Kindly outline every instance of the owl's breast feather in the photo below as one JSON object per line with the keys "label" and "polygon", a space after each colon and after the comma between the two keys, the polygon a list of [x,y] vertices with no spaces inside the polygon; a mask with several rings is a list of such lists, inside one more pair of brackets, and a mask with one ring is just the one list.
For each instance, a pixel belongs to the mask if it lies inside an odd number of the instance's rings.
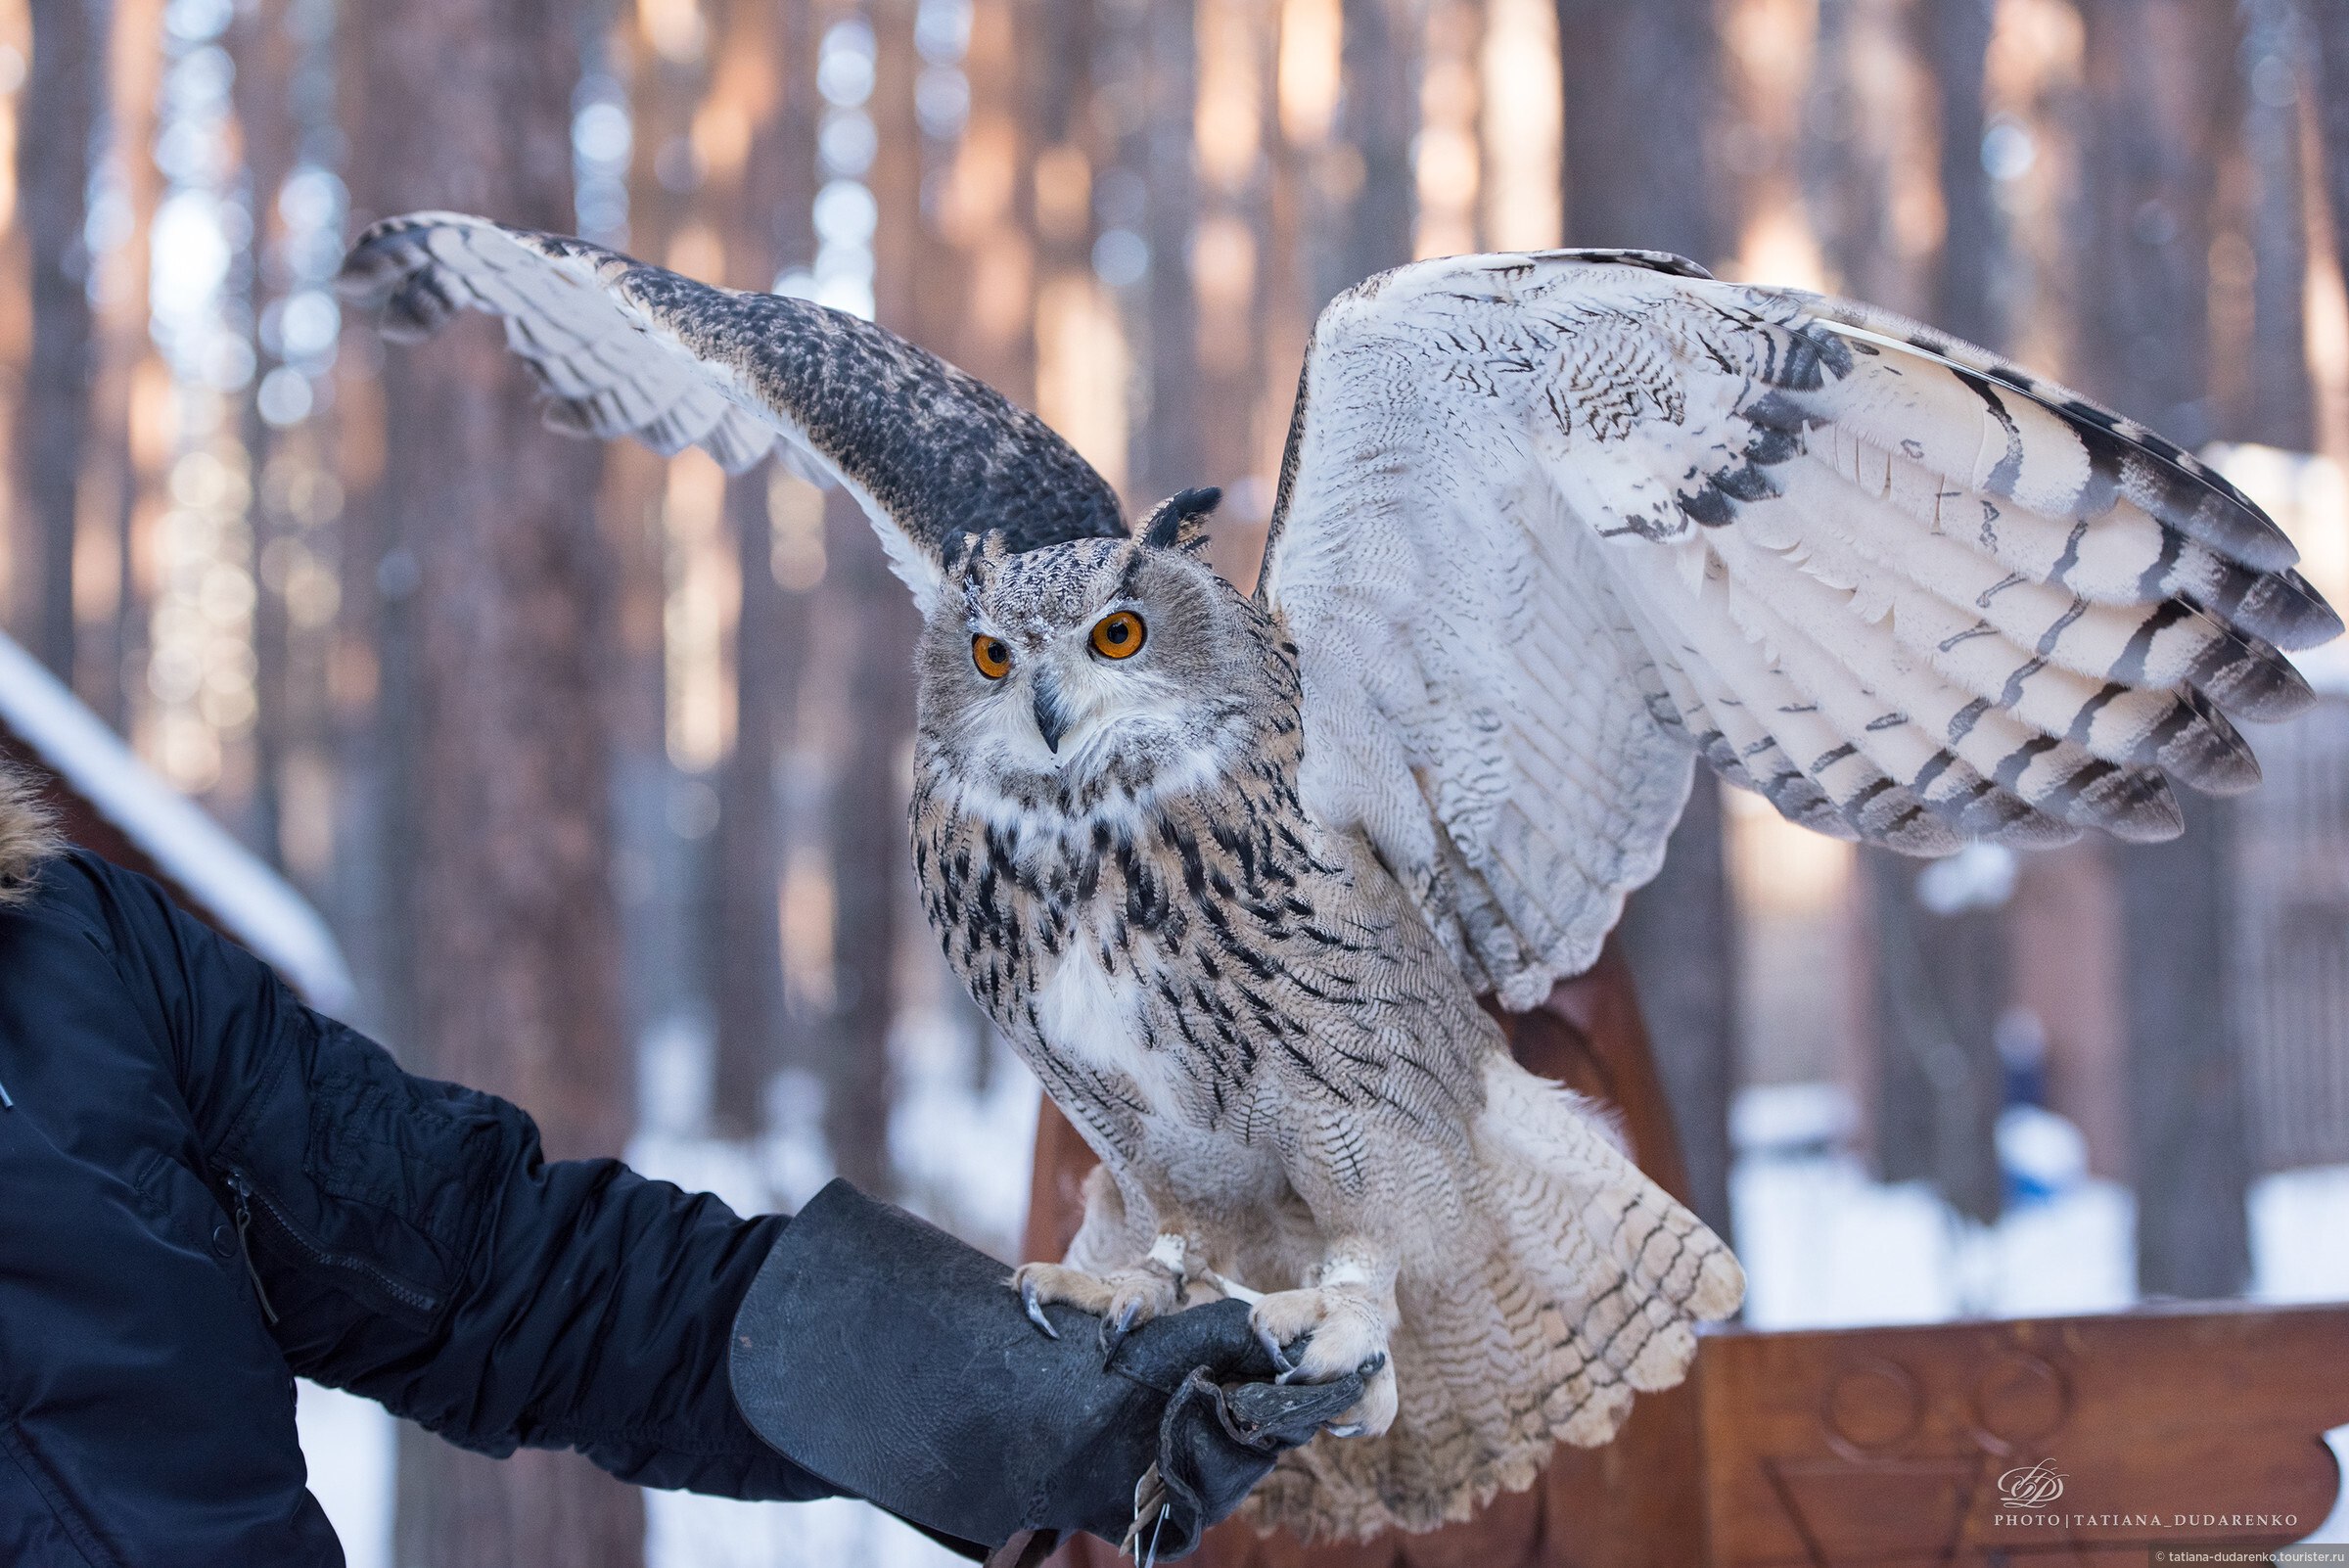
{"label": "owl's breast feather", "polygon": [[1123,964],[1105,967],[1094,943],[1080,943],[1062,955],[1036,993],[1034,1015],[1037,1038],[1026,1045],[1069,1071],[1043,1074],[1065,1093],[1084,1094],[1088,1086],[1110,1086],[1122,1104],[1101,1109],[1131,1115],[1132,1144],[1119,1153],[1154,1199],[1174,1200],[1196,1215],[1230,1215],[1259,1210],[1279,1200],[1287,1190],[1279,1150],[1263,1135],[1272,1126],[1260,1101],[1266,1085],[1211,1060],[1171,1026],[1163,999],[1153,995],[1149,976]]}
{"label": "owl's breast feather", "polygon": [[1165,1048],[1151,1049],[1145,1042],[1143,984],[1128,967],[1114,974],[1104,967],[1091,942],[1079,941],[1064,951],[1036,993],[1034,1013],[1041,1047],[1063,1061],[1101,1075],[1126,1078],[1145,1100],[1146,1114],[1164,1116],[1173,1112],[1182,1096],[1183,1068]]}

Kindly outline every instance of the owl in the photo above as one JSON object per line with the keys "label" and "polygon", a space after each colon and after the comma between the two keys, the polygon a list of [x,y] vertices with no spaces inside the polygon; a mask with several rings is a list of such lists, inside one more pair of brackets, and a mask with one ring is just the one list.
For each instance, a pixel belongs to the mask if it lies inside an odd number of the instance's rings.
{"label": "owl", "polygon": [[2047,846],[2093,828],[2135,842],[2181,831],[2173,785],[2235,793],[2258,777],[2234,718],[2280,718],[2311,699],[2283,655],[2340,631],[2276,526],[2222,479],[2162,438],[1984,351],[1865,306],[1783,289],[1731,285],[1655,253],[1566,252],[1427,260],[1367,280],[1327,306],[1309,345],[1257,588],[1238,593],[1198,553],[1215,492],[1184,491],[1129,526],[1108,484],[1045,426],[977,382],[870,323],[802,300],[711,288],[577,241],[432,212],[376,224],[345,262],[344,289],[410,336],[468,306],[500,315],[562,430],[706,449],[736,471],[771,452],[859,499],[921,609],[912,848],[926,908],[951,965],[1101,1158],[1070,1254],[1012,1276],[1030,1306],[1066,1301],[1101,1315],[1105,1340],[1205,1298],[1242,1296],[1285,1377],[1368,1376],[1361,1403],[1279,1467],[1251,1502],[1257,1522],[1319,1539],[1432,1528],[1531,1481],[1554,1443],[1605,1443],[1639,1394],[1682,1378],[1701,1323],[1735,1311],[1743,1276],[1724,1244],[1639,1172],[1601,1112],[1517,1067],[1480,998],[1523,1010],[1592,962],[1628,893],[1655,874],[1698,759],[1812,830],[1927,855],[1975,840]]}

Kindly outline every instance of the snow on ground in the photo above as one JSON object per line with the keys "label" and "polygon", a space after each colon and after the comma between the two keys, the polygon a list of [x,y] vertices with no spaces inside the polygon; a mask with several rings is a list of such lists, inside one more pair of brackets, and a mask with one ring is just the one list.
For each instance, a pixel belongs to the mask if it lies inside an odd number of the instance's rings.
{"label": "snow on ground", "polygon": [[2349,1166],[2295,1170],[2272,1176],[2255,1186],[2249,1213],[2256,1276],[2250,1294],[2257,1300],[2279,1303],[2349,1300]]}
{"label": "snow on ground", "polygon": [[2088,1176],[2078,1130],[2052,1114],[2021,1106],[2003,1117],[1999,1139],[2013,1193],[2007,1213],[1994,1225],[1982,1226],[1954,1214],[1924,1182],[1875,1183],[1850,1145],[1859,1119],[1845,1091],[1833,1084],[1808,1084],[1750,1088],[1739,1095],[1731,1123],[1739,1153],[1730,1181],[1737,1250],[1750,1277],[1745,1321],[1771,1329],[1940,1321],[1960,1316],[2038,1315],[2118,1310],[2136,1300],[2132,1246],[2133,1199],[2126,1187]]}
{"label": "snow on ground", "polygon": [[[1746,1322],[1769,1329],[2108,1312],[2134,1303],[2133,1200],[2127,1188],[2087,1175],[2076,1130],[2045,1111],[2008,1112],[2000,1138],[2013,1192],[2008,1212],[1991,1227],[1957,1219],[1923,1183],[1876,1184],[1851,1146],[1858,1116],[1836,1085],[1797,1084],[1744,1090],[1731,1120],[1739,1155],[1730,1180],[1733,1218],[1750,1283]],[[889,1139],[907,1206],[1007,1259],[1024,1218],[1037,1097],[1036,1082],[992,1035],[975,1039],[967,1019],[946,1013],[908,1021],[892,1043],[899,1092]],[[708,1084],[708,1033],[680,1025],[648,1043],[639,1097],[645,1129],[628,1152],[640,1170],[692,1188],[715,1191],[743,1213],[797,1206],[831,1176],[821,1136],[822,1085],[801,1074],[779,1080],[769,1106],[777,1132],[758,1146],[702,1137]],[[846,1499],[785,1507],[649,1492],[648,1568],[947,1568],[961,1560],[877,1509]],[[2349,1298],[2349,1167],[2288,1172],[2262,1179],[2251,1192],[2252,1298],[2273,1303]],[[377,1406],[303,1384],[300,1420],[314,1490],[343,1536],[352,1568],[383,1568],[389,1561],[393,1426]],[[2330,1520],[2311,1540],[2349,1539],[2349,1490]],[[2349,1427],[2332,1436],[2349,1466]]]}
{"label": "snow on ground", "polygon": [[343,1542],[348,1568],[390,1568],[394,1465],[394,1423],[379,1404],[303,1380],[299,1383],[298,1426],[300,1443],[309,1466],[309,1487]]}
{"label": "snow on ground", "polygon": [[[2133,1195],[2125,1186],[2088,1175],[2068,1123],[2026,1107],[2007,1112],[1999,1134],[2011,1185],[2008,1210],[1995,1225],[1981,1226],[1955,1216],[1923,1182],[1874,1183],[1848,1142],[1857,1120],[1842,1089],[1827,1084],[1748,1088],[1739,1096],[1731,1130],[1740,1150],[1730,1182],[1737,1249],[1750,1276],[1746,1322],[1772,1329],[1937,1321],[1961,1316],[2050,1315],[2121,1310],[2136,1302]],[[2250,1298],[2277,1303],[2349,1298],[2349,1166],[2282,1172],[2254,1183],[2249,1202],[2253,1271]]]}
{"label": "snow on ground", "polygon": [[1794,1159],[1740,1162],[1732,1177],[1732,1206],[1740,1258],[1748,1270],[1747,1323],[1771,1329],[1926,1322],[1975,1315],[2035,1315],[2118,1310],[2135,1300],[2130,1239],[2134,1206],[2126,1188],[2096,1180],[2008,1214],[1996,1226],[1977,1226],[1955,1217],[1923,1183],[1876,1184],[1850,1154],[1832,1153]]}
{"label": "snow on ground", "polygon": [[673,1493],[647,1493],[646,1568],[967,1568],[968,1561],[891,1516],[858,1500],[837,1499],[788,1505],[751,1503]]}

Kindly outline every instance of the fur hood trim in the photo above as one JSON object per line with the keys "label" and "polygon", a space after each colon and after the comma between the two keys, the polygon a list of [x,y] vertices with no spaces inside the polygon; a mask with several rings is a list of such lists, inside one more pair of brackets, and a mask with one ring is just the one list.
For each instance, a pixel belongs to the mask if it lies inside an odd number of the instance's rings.
{"label": "fur hood trim", "polygon": [[61,848],[53,814],[41,800],[37,786],[27,770],[0,760],[0,905],[16,904],[27,898],[40,863]]}

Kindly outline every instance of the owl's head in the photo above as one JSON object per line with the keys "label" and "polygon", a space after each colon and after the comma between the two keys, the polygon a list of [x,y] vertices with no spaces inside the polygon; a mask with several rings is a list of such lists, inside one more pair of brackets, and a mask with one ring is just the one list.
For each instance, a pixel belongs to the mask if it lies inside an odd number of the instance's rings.
{"label": "owl's head", "polygon": [[959,785],[975,808],[1055,807],[1076,813],[1131,807],[1204,786],[1259,750],[1268,734],[1294,734],[1297,688],[1293,665],[1262,612],[1219,578],[1162,508],[1129,538],[1091,538],[1015,553],[997,535],[979,538],[952,565],[926,624],[917,659],[920,762]]}

